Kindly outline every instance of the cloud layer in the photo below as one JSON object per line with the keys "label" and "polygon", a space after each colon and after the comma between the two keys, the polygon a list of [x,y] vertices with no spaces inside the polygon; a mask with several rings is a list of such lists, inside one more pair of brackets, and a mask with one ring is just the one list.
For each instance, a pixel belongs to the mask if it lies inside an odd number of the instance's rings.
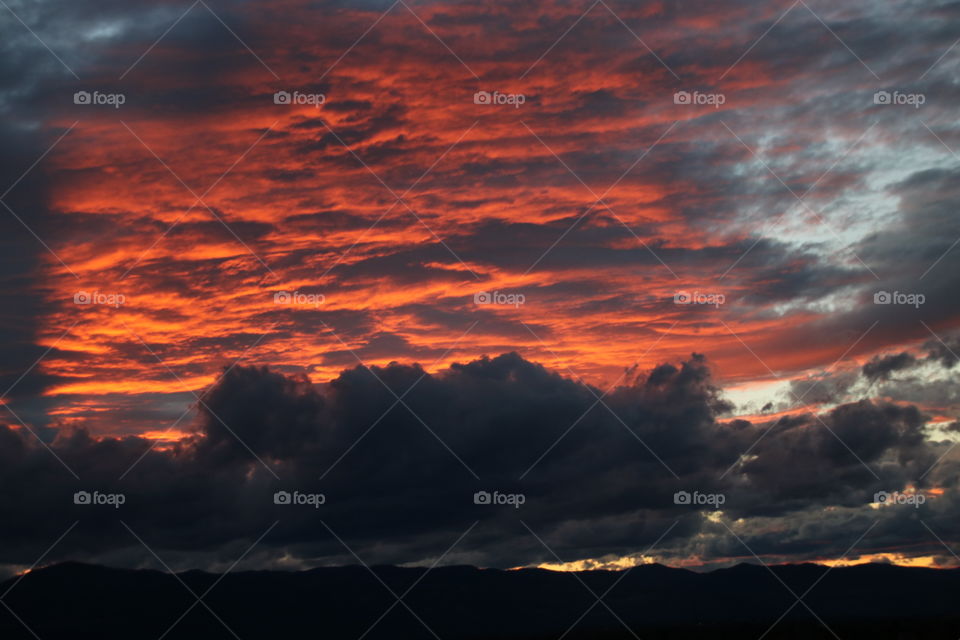
{"label": "cloud layer", "polygon": [[[721,418],[730,407],[714,385],[704,357],[696,355],[679,366],[661,365],[605,393],[512,354],[455,365],[435,375],[409,365],[347,369],[326,386],[259,367],[233,367],[199,401],[194,434],[170,447],[151,448],[150,441],[136,437],[94,440],[84,431],[60,435],[48,451],[22,430],[3,429],[3,482],[20,490],[3,494],[1,507],[11,523],[3,532],[3,563],[26,564],[75,520],[80,521],[52,555],[135,565],[153,562],[134,534],[179,567],[231,562],[268,529],[250,558],[263,566],[304,566],[355,561],[354,552],[367,563],[432,563],[469,530],[444,560],[500,567],[636,556],[661,539],[645,556],[672,563],[723,563],[756,553],[771,561],[838,558],[869,528],[872,534],[849,558],[910,550],[910,554],[950,558],[921,522],[948,537],[956,526],[958,469],[955,461],[937,462],[950,444],[927,437],[924,414],[915,407],[866,400],[840,406],[820,416],[807,413],[756,423]],[[874,504],[876,491],[922,494],[930,498],[922,505]],[[122,504],[73,504],[75,491],[123,494]],[[276,491],[324,496],[322,504],[275,504]],[[521,504],[476,504],[474,493],[523,494]],[[674,493],[723,496],[721,504],[677,504]]]}

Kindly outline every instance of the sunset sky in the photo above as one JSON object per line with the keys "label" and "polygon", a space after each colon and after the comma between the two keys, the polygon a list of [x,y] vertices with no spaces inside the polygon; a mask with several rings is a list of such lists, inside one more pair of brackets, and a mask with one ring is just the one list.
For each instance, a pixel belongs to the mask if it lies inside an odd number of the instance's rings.
{"label": "sunset sky", "polygon": [[[69,530],[45,562],[67,558],[134,566],[152,561],[128,527],[178,568],[227,566],[269,530],[248,558],[255,566],[295,568],[356,561],[401,563],[460,562],[484,566],[621,567],[648,561],[700,568],[742,561],[851,563],[874,560],[926,566],[960,565],[960,396],[956,382],[960,349],[960,124],[960,5],[945,1],[554,1],[536,2],[397,0],[122,2],[4,0],[1,9],[0,160],[0,405],[0,512],[15,525],[0,534],[2,566],[20,571]],[[325,493],[324,507],[282,510],[269,496],[282,489]],[[124,493],[123,508],[84,509],[70,500],[78,490]],[[480,490],[526,495],[521,508],[473,504]],[[681,491],[726,496],[718,510],[675,503]],[[876,503],[877,491],[925,500],[920,505]]]}

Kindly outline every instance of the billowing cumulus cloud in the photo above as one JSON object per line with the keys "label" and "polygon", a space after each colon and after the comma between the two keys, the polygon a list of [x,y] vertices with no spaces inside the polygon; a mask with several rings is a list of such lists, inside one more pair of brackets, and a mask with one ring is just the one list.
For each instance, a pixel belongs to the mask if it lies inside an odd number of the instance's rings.
{"label": "billowing cumulus cloud", "polygon": [[[883,536],[866,542],[859,554],[894,549],[918,537],[919,517],[949,533],[956,514],[956,462],[936,463],[947,446],[925,437],[925,416],[917,408],[862,400],[818,415],[802,414],[766,422],[722,419],[730,407],[715,386],[704,357],[696,355],[679,366],[665,364],[630,377],[607,394],[511,353],[455,365],[434,375],[408,365],[347,369],[328,384],[316,386],[303,376],[282,374],[263,367],[233,367],[200,398],[192,434],[161,449],[138,437],[93,440],[84,430],[62,435],[46,450],[21,430],[3,428],[3,485],[21,487],[1,497],[11,525],[3,533],[4,564],[23,564],[75,520],[80,520],[53,555],[136,565],[149,562],[146,552],[124,527],[143,534],[175,564],[217,566],[276,523],[253,557],[262,566],[306,566],[352,560],[327,526],[368,562],[428,562],[477,522],[447,560],[501,566],[555,561],[526,528],[539,532],[565,561],[637,555],[670,529],[652,556],[665,561],[726,562],[745,553],[732,547],[716,515],[771,558],[815,559],[844,551],[871,522],[879,521]],[[932,496],[920,509],[901,505],[872,505],[876,492],[915,491]],[[123,494],[121,505],[73,504],[75,491]],[[323,504],[274,504],[276,491],[323,496]],[[523,496],[517,504],[476,504],[477,491]],[[775,549],[767,529],[791,527],[789,550]],[[933,538],[916,552],[944,556]],[[721,504],[697,504],[698,496],[723,496]],[[691,504],[677,504],[676,492],[694,494]],[[822,538],[824,527],[835,529],[828,544]]]}
{"label": "billowing cumulus cloud", "polygon": [[875,356],[867,363],[863,366],[862,371],[864,376],[870,379],[884,379],[894,372],[910,368],[916,364],[917,360],[913,355],[907,352],[903,352],[898,354],[885,356]]}

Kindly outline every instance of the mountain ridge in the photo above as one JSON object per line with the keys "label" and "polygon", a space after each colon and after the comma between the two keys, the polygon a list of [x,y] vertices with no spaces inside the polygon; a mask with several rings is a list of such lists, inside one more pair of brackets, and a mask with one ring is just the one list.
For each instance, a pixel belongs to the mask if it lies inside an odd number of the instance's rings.
{"label": "mountain ridge", "polygon": [[321,631],[334,638],[438,638],[449,640],[574,638],[725,638],[758,637],[773,626],[766,638],[820,637],[913,639],[940,638],[955,640],[960,634],[960,570],[871,564],[832,568],[812,563],[766,566],[746,563],[702,573],[650,563],[629,569],[560,572],[537,568],[505,570],[458,565],[432,568],[352,565],[296,570],[237,571],[224,574],[195,570],[172,574],[152,569],[123,569],[69,561],[45,567],[0,583],[8,609],[0,609],[0,637],[57,639],[153,637],[178,638],[266,638],[298,636]]}

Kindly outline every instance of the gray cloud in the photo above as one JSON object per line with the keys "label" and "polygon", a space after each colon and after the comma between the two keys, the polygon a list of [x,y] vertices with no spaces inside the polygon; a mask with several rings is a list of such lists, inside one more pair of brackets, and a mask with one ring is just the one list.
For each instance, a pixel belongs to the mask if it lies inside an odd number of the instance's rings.
{"label": "gray cloud", "polygon": [[[862,401],[837,407],[818,418],[802,414],[770,423],[722,422],[718,416],[728,409],[701,355],[678,366],[661,365],[612,391],[600,405],[595,402],[596,390],[511,354],[454,365],[441,373],[427,374],[416,365],[348,369],[327,385],[315,386],[304,376],[288,376],[260,367],[235,367],[202,396],[193,435],[165,449],[147,450],[148,442],[136,437],[94,440],[84,432],[62,433],[50,448],[81,477],[76,482],[51,454],[21,430],[3,429],[3,482],[21,489],[0,495],[0,505],[14,525],[3,530],[3,563],[22,564],[76,519],[82,520],[53,556],[137,565],[144,557],[117,526],[120,518],[186,566],[211,565],[276,520],[280,523],[258,549],[255,561],[265,566],[306,565],[348,561],[338,543],[322,533],[327,521],[369,562],[425,562],[477,520],[477,535],[465,540],[449,560],[507,567],[552,559],[524,529],[521,519],[548,537],[565,560],[637,553],[679,520],[659,551],[661,558],[683,557],[716,528],[700,508],[673,504],[676,490],[724,493],[723,518],[788,520],[797,531],[789,552],[797,559],[825,553],[811,520],[824,508],[850,511],[849,534],[866,518],[896,519],[895,511],[869,509],[875,491],[955,485],[957,466],[947,460],[925,476],[945,447],[924,439],[925,416],[916,408]],[[78,490],[124,493],[127,502],[120,508],[72,505],[72,493]],[[274,505],[272,495],[279,489],[326,495],[323,507]],[[474,504],[473,494],[480,490],[525,494],[522,508]],[[940,499],[924,507],[924,516],[945,522],[953,499]],[[706,550],[705,562],[722,562],[731,549]],[[916,534],[902,526],[903,542]],[[142,460],[120,481],[126,470],[142,455]]]}

